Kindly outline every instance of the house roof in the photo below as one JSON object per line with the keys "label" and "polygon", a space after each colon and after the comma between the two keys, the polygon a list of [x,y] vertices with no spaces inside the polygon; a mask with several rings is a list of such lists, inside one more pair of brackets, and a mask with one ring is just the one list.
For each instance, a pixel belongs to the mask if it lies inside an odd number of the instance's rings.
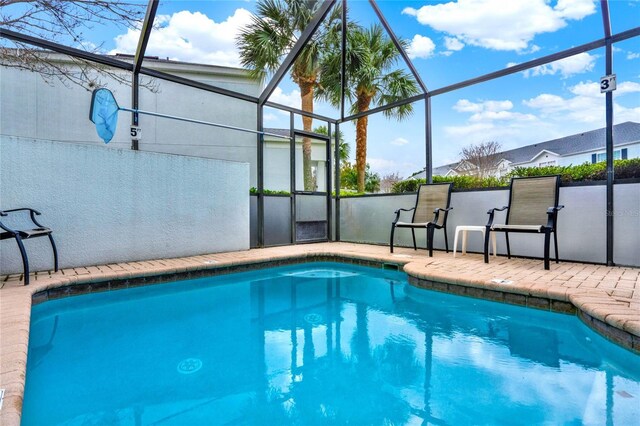
{"label": "house roof", "polygon": [[[528,162],[536,156],[543,150],[547,150],[562,156],[591,151],[605,148],[606,134],[605,136],[606,127],[540,143],[526,146],[503,152],[501,156],[513,163],[517,163]],[[640,141],[640,123],[630,122],[631,121],[613,125],[614,146],[626,144],[631,142]]]}
{"label": "house roof", "polygon": [[288,138],[290,135],[290,131],[289,129],[277,128],[263,128],[264,132],[280,135]]}
{"label": "house roof", "polygon": [[[563,156],[592,151],[605,148],[606,128],[601,128],[594,130],[585,132],[547,141],[525,146],[499,153],[499,157],[516,164],[529,162],[544,150]],[[614,146],[622,145],[634,142],[640,142],[640,123],[630,121],[614,125],[613,128]],[[444,175],[450,170],[456,167],[458,163],[457,162],[433,168],[433,175]],[[411,178],[419,178],[424,177],[424,171],[411,176]]]}

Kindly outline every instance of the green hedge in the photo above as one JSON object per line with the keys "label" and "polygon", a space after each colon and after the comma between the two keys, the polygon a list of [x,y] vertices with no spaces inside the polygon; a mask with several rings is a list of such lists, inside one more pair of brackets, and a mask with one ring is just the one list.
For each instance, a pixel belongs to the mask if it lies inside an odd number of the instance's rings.
{"label": "green hedge", "polygon": [[[517,177],[540,176],[554,174],[561,174],[563,182],[595,181],[606,180],[606,162],[594,163],[596,164],[586,163],[575,166],[567,166],[533,167],[525,168],[519,167],[514,169],[507,177]],[[614,160],[615,179],[635,178],[640,177],[640,158],[623,160]]]}
{"label": "green hedge", "polygon": [[[606,180],[606,161],[594,164],[586,163],[575,166],[524,167],[517,167],[504,177],[500,178],[491,177],[483,179],[471,176],[453,176],[449,177],[433,176],[433,183],[453,182],[454,189],[471,189],[508,186],[512,177],[526,177],[559,174],[563,182],[597,181]],[[615,179],[640,178],[640,158],[623,160],[614,160]],[[411,179],[395,183],[392,188],[393,193],[415,192],[420,184],[426,183],[426,179]]]}
{"label": "green hedge", "polygon": [[[280,190],[274,190],[264,189],[263,191],[264,195],[284,195],[289,196],[291,192]],[[251,186],[250,190],[250,194],[255,195],[258,193],[257,188]]]}

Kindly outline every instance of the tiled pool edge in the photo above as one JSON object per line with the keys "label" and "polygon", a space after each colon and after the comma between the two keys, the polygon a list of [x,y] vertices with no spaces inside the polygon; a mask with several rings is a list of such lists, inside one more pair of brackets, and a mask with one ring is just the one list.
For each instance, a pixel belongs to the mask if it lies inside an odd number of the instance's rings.
{"label": "tiled pool edge", "polygon": [[620,328],[608,324],[577,307],[571,302],[504,291],[488,289],[479,287],[433,281],[427,279],[417,278],[408,274],[408,280],[410,284],[418,288],[498,302],[510,304],[536,309],[572,315],[576,315],[579,319],[597,333],[616,344],[630,350],[635,353],[640,354],[640,337]]}
{"label": "tiled pool edge", "polygon": [[532,308],[577,315],[586,325],[609,340],[635,353],[640,355],[640,312],[633,312],[633,309],[614,299],[603,290],[595,289],[583,290],[556,286],[523,280],[514,285],[498,283],[462,273],[453,273],[448,276],[438,273],[430,273],[428,265],[412,262],[403,267],[409,278],[409,282],[416,287],[454,294],[511,304]]}
{"label": "tiled pool edge", "polygon": [[[324,255],[305,255],[298,257],[289,257],[281,259],[242,263],[231,265],[211,266],[204,269],[146,276],[140,276],[125,278],[117,278],[109,280],[92,282],[81,282],[47,288],[32,294],[32,306],[51,300],[78,295],[109,291],[115,291],[129,288],[166,283],[176,281],[195,279],[257,270],[266,268],[300,264],[312,262],[336,262],[355,265],[381,268],[390,264],[388,261],[360,259],[338,255],[322,254]],[[396,264],[399,270],[403,270],[401,264]]]}
{"label": "tiled pool edge", "polygon": [[[399,265],[412,280],[432,281],[432,289],[475,297],[502,298],[501,302],[519,304],[524,298],[525,306],[546,310],[547,298],[550,310],[561,311],[568,306],[573,306],[579,317],[596,331],[624,347],[625,341],[619,342],[620,336],[631,336],[631,351],[640,352],[640,313],[634,310],[637,300],[634,295],[631,305],[616,300],[604,291],[596,289],[573,289],[552,284],[552,277],[548,277],[549,285],[518,279],[515,285],[507,286],[480,279],[474,269],[482,268],[481,258],[472,256],[454,259],[443,253],[436,253],[434,258],[427,258],[422,251],[405,250],[410,254],[389,255],[388,248],[348,243],[325,243],[313,245],[297,246],[205,255],[186,258],[127,263],[125,269],[111,270],[108,265],[85,268],[76,275],[64,275],[64,271],[53,275],[42,274],[28,286],[22,286],[18,280],[0,290],[0,350],[2,365],[0,372],[0,388],[6,388],[4,405],[0,413],[0,425],[18,425],[20,421],[25,377],[31,307],[36,293],[53,291],[52,299],[93,291],[110,291],[112,285],[103,283],[113,281],[117,283],[113,290],[168,281],[183,273],[178,279],[185,279],[255,269],[266,266],[274,266],[315,261],[336,261],[373,266],[388,264]],[[541,265],[534,261],[533,272],[540,274]],[[449,267],[447,275],[442,273],[442,265]],[[518,263],[514,260],[504,263],[517,267]],[[437,272],[428,274],[432,268]],[[39,302],[44,301],[41,294]]]}

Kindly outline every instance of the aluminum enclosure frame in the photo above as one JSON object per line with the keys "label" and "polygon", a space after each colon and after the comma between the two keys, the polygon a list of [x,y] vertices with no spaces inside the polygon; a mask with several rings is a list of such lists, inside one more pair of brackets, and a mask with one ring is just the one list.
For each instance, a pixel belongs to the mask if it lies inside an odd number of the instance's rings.
{"label": "aluminum enclosure frame", "polygon": [[[413,97],[346,117],[344,104],[346,39],[347,25],[346,0],[327,0],[320,7],[290,52],[258,98],[246,94],[143,67],[143,60],[159,1],[149,0],[133,64],[103,55],[99,55],[0,27],[0,37],[122,70],[132,72],[132,105],[134,109],[138,107],[138,76],[141,74],[256,104],[257,110],[257,131],[263,131],[263,110],[265,106],[289,112],[318,119],[326,122],[333,125],[338,133],[340,124],[403,105],[423,100],[425,104],[425,142],[426,152],[425,165],[427,181],[432,182],[432,146],[431,97],[519,72],[605,46],[606,74],[613,74],[613,43],[640,36],[640,26],[612,35],[608,0],[600,0],[604,37],[594,41],[520,64],[457,83],[429,91],[374,0],[368,1],[416,79],[424,93]],[[312,36],[324,18],[337,1],[341,1],[343,7],[342,20],[342,61],[340,118],[334,119],[267,101],[269,96],[277,86],[306,43]],[[607,265],[613,265],[613,184],[614,180],[613,155],[613,103],[612,92],[607,92],[606,97],[607,214]],[[264,246],[264,205],[263,194],[264,154],[263,150],[264,136],[259,134],[257,138],[258,172],[258,246]],[[335,201],[336,240],[340,241],[340,220],[339,161],[335,161],[336,194]],[[132,115],[132,124],[137,125],[137,113]],[[137,149],[137,143],[132,143],[132,149]],[[336,144],[336,159],[340,147]]]}

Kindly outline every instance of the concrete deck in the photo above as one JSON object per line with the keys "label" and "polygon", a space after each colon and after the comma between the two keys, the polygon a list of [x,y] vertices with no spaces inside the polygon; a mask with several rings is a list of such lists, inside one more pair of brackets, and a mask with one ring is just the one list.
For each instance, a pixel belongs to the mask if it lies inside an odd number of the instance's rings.
{"label": "concrete deck", "polygon": [[640,269],[575,263],[551,263],[551,271],[545,271],[541,260],[492,258],[490,264],[485,264],[480,255],[471,254],[454,258],[451,253],[435,252],[433,258],[427,257],[425,251],[398,248],[392,256],[386,246],[343,243],[321,243],[196,256],[177,259],[165,259],[65,269],[57,273],[41,272],[32,274],[30,285],[24,287],[21,275],[0,276],[0,389],[5,389],[4,403],[0,412],[0,425],[19,425],[23,399],[30,323],[31,303],[88,292],[107,291],[155,283],[174,278],[187,278],[229,271],[241,265],[339,257],[365,262],[381,262],[402,265],[412,284],[426,288],[528,306],[534,308],[575,313],[587,324],[614,341],[636,352],[640,352]]}

